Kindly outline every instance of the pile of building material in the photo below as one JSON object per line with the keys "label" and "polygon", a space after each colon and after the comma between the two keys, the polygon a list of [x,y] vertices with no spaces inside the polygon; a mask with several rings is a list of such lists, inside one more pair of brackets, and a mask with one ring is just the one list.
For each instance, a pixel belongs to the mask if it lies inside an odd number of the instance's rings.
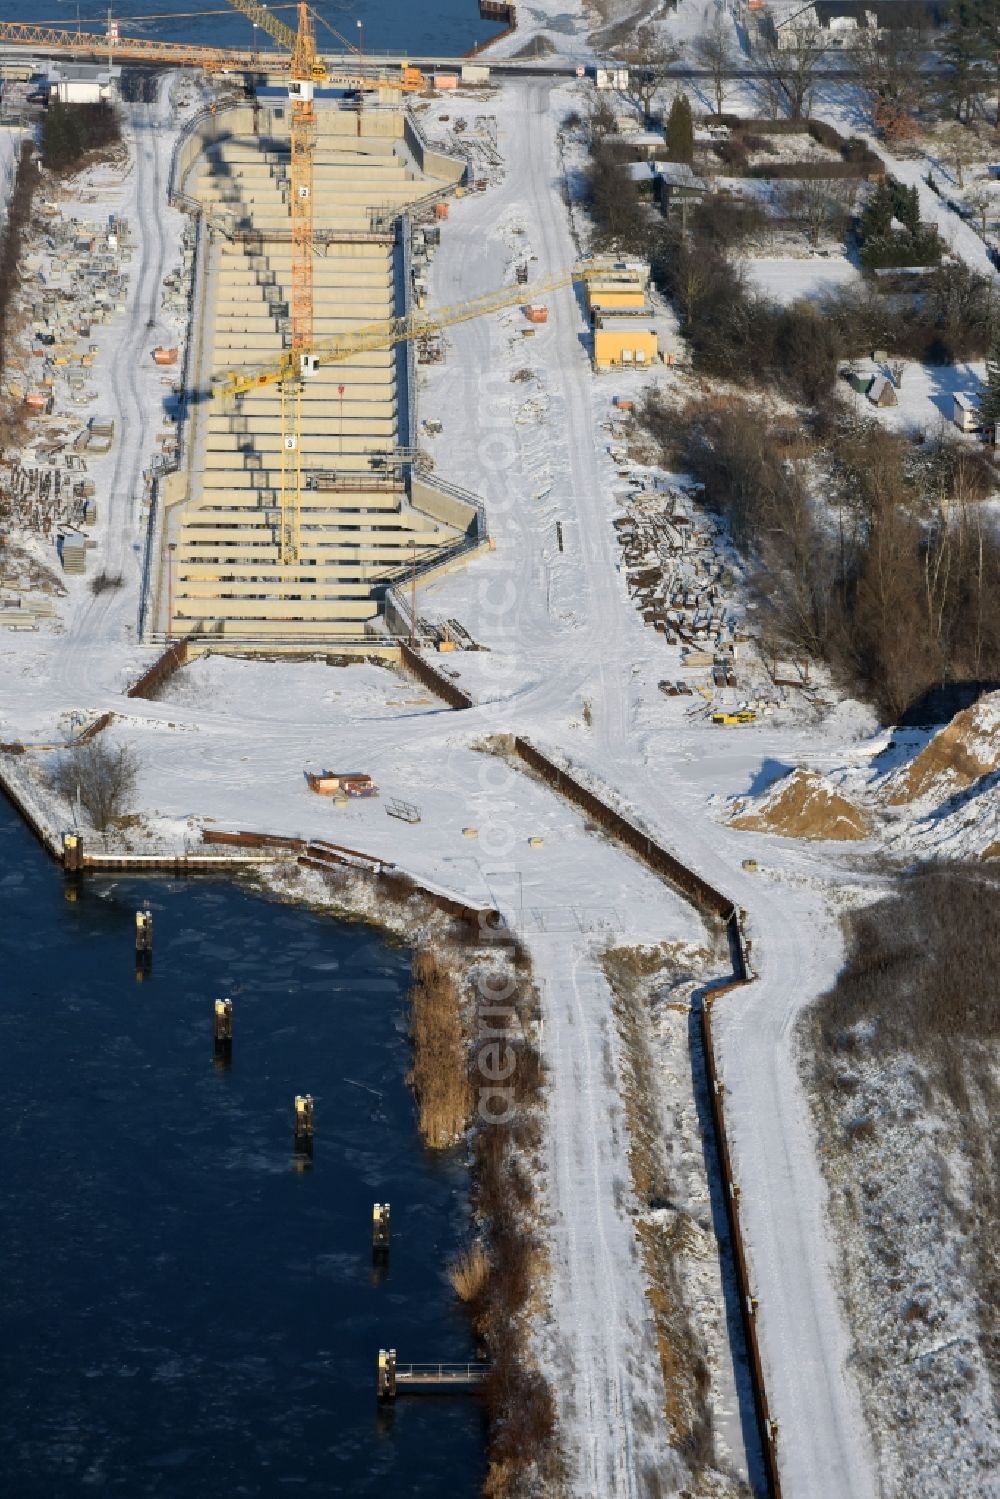
{"label": "pile of building material", "polygon": [[458,650],[477,651],[482,649],[460,622],[452,618],[438,624],[421,617],[417,620],[417,635],[422,644],[434,647],[440,652],[446,652]]}
{"label": "pile of building material", "polygon": [[86,571],[87,538],[78,532],[66,532],[59,539],[58,547],[64,571],[69,575],[83,575]]}
{"label": "pile of building material", "polygon": [[677,490],[642,490],[626,503],[625,513],[613,521],[622,555],[628,589],[645,623],[664,636],[668,644],[681,645],[711,661],[711,651],[724,652],[734,661],[740,640],[745,638],[729,597],[735,581],[733,570],[717,552],[715,532],[705,517],[694,524],[687,497]]}
{"label": "pile of building material", "polygon": [[[426,206],[414,212],[411,231],[410,275],[413,300],[417,307],[423,307],[427,294],[427,281],[429,267],[440,245],[440,222],[435,218],[433,207]],[[424,337],[423,343],[436,346],[440,358],[440,340],[429,335]],[[420,362],[431,362],[428,358]],[[418,359],[421,351],[418,345]]]}
{"label": "pile of building material", "polygon": [[113,418],[107,415],[92,416],[88,421],[81,445],[85,450],[100,455],[107,454],[111,450],[115,433],[115,423]]}
{"label": "pile of building material", "polygon": [[[770,713],[784,700],[765,675],[751,645],[751,636],[735,596],[737,581],[734,557],[719,523],[709,513],[695,513],[690,494],[669,486],[660,488],[636,488],[623,500],[621,513],[613,519],[628,590],[644,622],[680,652],[681,667],[705,670],[710,682],[703,695],[711,701],[714,692],[723,694],[722,704],[731,706],[733,690],[747,696],[740,706]],[[658,686],[666,696],[688,695],[692,689],[681,679],[663,679]]]}
{"label": "pile of building material", "polygon": [[20,595],[0,595],[0,627],[15,630],[37,630],[40,622],[50,623],[55,617],[54,603],[48,598],[39,599]]}
{"label": "pile of building material", "polygon": [[467,164],[467,191],[482,191],[504,180],[505,164],[497,143],[497,120],[495,114],[477,116],[470,122],[461,116],[453,120],[440,116],[438,121],[451,127],[442,132],[435,132],[435,142],[451,154],[464,158]]}

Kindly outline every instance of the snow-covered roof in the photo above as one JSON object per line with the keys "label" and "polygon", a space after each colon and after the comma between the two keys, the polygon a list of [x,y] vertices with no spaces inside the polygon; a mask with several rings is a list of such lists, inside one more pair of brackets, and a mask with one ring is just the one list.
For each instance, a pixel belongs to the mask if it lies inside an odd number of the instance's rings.
{"label": "snow-covered roof", "polygon": [[628,332],[633,333],[638,331],[655,335],[655,330],[650,327],[641,327],[642,319],[635,316],[620,316],[603,318],[600,326],[602,331]]}
{"label": "snow-covered roof", "polygon": [[896,404],[895,388],[884,375],[879,374],[874,377],[866,392],[868,397],[874,404],[881,404],[886,397],[886,404]]}
{"label": "snow-covered roof", "polygon": [[662,181],[673,187],[683,187],[706,191],[707,185],[704,180],[696,176],[689,164],[666,161],[656,161],[650,164],[655,168],[656,174]]}
{"label": "snow-covered roof", "polygon": [[663,131],[636,130],[617,134],[607,138],[614,143],[625,144],[631,147],[640,146],[663,146],[665,138]]}

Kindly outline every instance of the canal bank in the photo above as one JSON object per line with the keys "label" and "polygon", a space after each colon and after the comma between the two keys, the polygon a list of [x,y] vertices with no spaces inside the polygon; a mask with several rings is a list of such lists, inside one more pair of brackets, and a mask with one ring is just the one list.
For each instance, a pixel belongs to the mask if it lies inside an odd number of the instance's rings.
{"label": "canal bank", "polygon": [[[375,1408],[375,1358],[379,1346],[396,1346],[405,1358],[465,1360],[475,1352],[445,1271],[467,1230],[468,1176],[458,1159],[422,1150],[406,1085],[409,955],[367,928],[284,907],[222,882],[86,880],[73,902],[11,807],[1,802],[0,819],[4,906],[0,953],[8,978],[0,1015],[5,1211],[0,1239],[5,1281],[0,1379],[7,1419],[0,1440],[0,1463],[9,1491],[20,1496],[74,1494],[91,1485],[109,1494],[272,1494],[289,1483],[302,1493],[478,1493],[483,1473],[483,1420],[470,1399],[404,1403],[388,1418]],[[317,1100],[313,1166],[297,1170],[292,1151],[292,1096],[308,1090]],[[133,960],[133,913],[148,898],[157,936],[152,975],[137,985]],[[369,1224],[376,1199],[393,1203],[393,1247],[385,1280],[373,1274]],[[217,1070],[212,1056],[212,1001],[232,996],[236,1035],[231,1069]]]}

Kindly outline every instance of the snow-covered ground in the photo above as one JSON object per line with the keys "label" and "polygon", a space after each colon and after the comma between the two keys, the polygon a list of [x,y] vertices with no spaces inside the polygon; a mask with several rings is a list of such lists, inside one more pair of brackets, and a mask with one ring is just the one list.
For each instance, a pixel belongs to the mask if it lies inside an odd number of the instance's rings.
{"label": "snow-covered ground", "polygon": [[[717,1002],[714,1015],[771,1407],[780,1427],[779,1456],[786,1499],[874,1499],[879,1481],[850,1361],[814,1133],[793,1055],[793,1030],[803,1008],[832,981],[842,957],[838,909],[877,886],[847,846],[807,845],[734,830],[719,818],[719,805],[798,763],[830,770],[864,749],[872,718],[850,704],[824,716],[799,697],[772,719],[736,731],[714,728],[685,698],[664,698],[657,681],[680,674],[680,652],[644,626],[627,594],[612,526],[623,482],[607,431],[614,396],[637,397],[650,378],[681,382],[680,372],[592,376],[579,301],[569,288],[549,296],[549,321],[527,339],[518,309],[453,327],[443,364],[420,371],[419,417],[441,422],[441,434],[426,441],[440,473],[484,496],[497,550],[421,590],[420,614],[463,621],[487,650],[440,657],[480,705],[456,715],[386,668],[206,658],[183,670],[158,702],[132,702],[123,694],[145,653],[133,641],[138,579],[138,503],[160,392],[147,352],[169,330],[145,325],[159,317],[159,281],[176,254],[178,222],[158,209],[171,142],[165,95],[159,104],[130,111],[137,165],[120,205],[137,227],[129,314],[108,347],[108,392],[121,436],[108,479],[108,519],[101,537],[107,570],[122,569],[127,586],[95,597],[73,579],[66,633],[10,636],[0,642],[1,737],[56,738],[66,712],[120,714],[112,734],[133,743],[141,759],[140,799],[158,836],[195,839],[208,823],[327,838],[382,856],[466,900],[498,903],[529,944],[543,991],[544,1049],[551,1080],[545,1213],[552,1273],[550,1316],[538,1344],[557,1384],[573,1493],[590,1499],[645,1495],[655,1468],[667,1493],[686,1485],[684,1460],[667,1450],[656,1417],[665,1397],[633,1227],[618,1054],[599,951],[611,943],[704,942],[705,932],[691,909],[545,788],[479,747],[489,735],[525,733],[613,792],[676,853],[745,908],[758,982]],[[586,86],[526,78],[482,102],[462,97],[462,114],[495,113],[507,172],[501,186],[454,201],[432,269],[430,305],[455,302],[514,280],[514,263],[530,259],[533,277],[568,268],[577,255],[561,193],[557,125],[588,98]],[[383,798],[338,808],[308,792],[306,768],[371,771]],[[542,6],[528,16],[584,53],[577,12]],[[904,376],[902,413],[926,414],[936,394],[911,365]],[[412,825],[384,815],[389,795],[418,804],[422,821]],[[839,262],[802,260],[795,274],[841,276]],[[682,19],[701,0],[681,0]]]}
{"label": "snow-covered ground", "polygon": [[[718,829],[705,810],[712,792],[745,790],[765,757],[784,757],[816,740],[808,720],[771,725],[736,741],[687,718],[683,700],[664,699],[655,682],[679,657],[642,624],[625,593],[612,531],[617,466],[601,433],[614,395],[642,377],[593,379],[576,295],[569,289],[550,298],[550,323],[526,340],[516,311],[451,330],[447,360],[422,380],[420,414],[444,423],[433,449],[440,471],[484,494],[497,552],[422,593],[421,612],[465,618],[489,652],[441,659],[471,684],[483,707],[453,715],[380,669],[207,660],[187,669],[160,702],[138,704],[122,696],[133,663],[135,491],[147,451],[150,396],[133,380],[117,389],[123,437],[109,543],[132,586],[97,598],[81,590],[64,636],[9,636],[0,659],[0,703],[5,737],[53,737],[63,712],[114,709],[124,716],[113,731],[135,744],[142,762],[141,799],[158,833],[190,834],[206,821],[326,837],[385,856],[469,900],[495,899],[523,931],[546,983],[546,1053],[554,1083],[549,1198],[553,1278],[550,1356],[569,1345],[583,1405],[565,1409],[576,1494],[640,1495],[648,1465],[678,1469],[647,1419],[663,1403],[659,1365],[629,1352],[652,1333],[631,1224],[614,1064],[603,1065],[610,1015],[608,988],[588,954],[598,942],[701,941],[701,922],[651,875],[586,829],[584,820],[545,789],[472,747],[483,734],[526,731],[616,789],[678,852],[748,907],[763,977],[732,1015],[751,1024],[761,1063],[735,1090],[731,1118],[738,1140],[749,1121],[780,1139],[796,1081],[780,1069],[790,1017],[814,989],[789,981],[790,972],[827,974],[837,950],[821,941],[806,964],[802,948],[819,886],[838,877],[815,851],[790,854],[777,897],[739,870],[747,836]],[[764,1346],[792,1495],[812,1493],[804,1476],[818,1457],[832,1476],[828,1496],[867,1494],[864,1432],[844,1370],[820,1219],[797,1208],[816,1201],[818,1178],[803,1124],[785,1173],[775,1181],[754,1152],[747,1166],[745,1204],[761,1240],[752,1244]],[[540,274],[570,265],[576,255],[558,188],[557,122],[580,98],[576,84],[554,92],[541,80],[515,85],[484,107],[497,114],[508,171],[503,186],[455,203],[434,268],[433,297],[453,301],[499,284],[528,249]],[[139,237],[128,323],[114,369],[141,368],[165,232],[152,206],[170,137],[138,128],[133,210]],[[371,770],[384,790],[420,804],[419,826],[388,818],[380,801],[336,809],[308,793],[302,772],[319,765]],[[788,1368],[789,1328],[823,1327],[823,1347],[808,1375]],[[771,1277],[767,1245],[771,1235],[800,1246],[794,1282]],[[745,1045],[730,1045],[728,1016],[719,1029],[723,1069],[742,1067]],[[531,404],[511,373],[527,365],[536,373]]]}
{"label": "snow-covered ground", "polygon": [[[976,361],[946,365],[930,365],[904,360],[902,382],[895,391],[896,405],[878,408],[862,393],[854,391],[840,383],[837,390],[852,400],[860,415],[877,420],[889,430],[926,436],[930,440],[945,435],[957,440],[959,431],[954,425],[954,397],[961,393],[977,403],[984,383],[985,361]],[[854,367],[863,372],[889,374],[889,366],[862,360]],[[970,434],[966,440],[974,445],[979,440]]]}
{"label": "snow-covered ground", "polygon": [[852,284],[858,280],[858,270],[844,257],[788,257],[748,256],[743,263],[751,285],[763,292],[775,302],[785,305],[801,299],[814,299]]}

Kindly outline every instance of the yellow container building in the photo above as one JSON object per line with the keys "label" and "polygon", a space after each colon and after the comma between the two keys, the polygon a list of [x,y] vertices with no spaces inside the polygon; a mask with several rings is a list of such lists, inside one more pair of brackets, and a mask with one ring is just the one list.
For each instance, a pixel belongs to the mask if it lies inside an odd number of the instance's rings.
{"label": "yellow container building", "polygon": [[657,335],[654,330],[642,326],[637,320],[630,318],[603,319],[594,331],[593,363],[596,369],[642,367],[650,365],[656,360],[658,351]]}

